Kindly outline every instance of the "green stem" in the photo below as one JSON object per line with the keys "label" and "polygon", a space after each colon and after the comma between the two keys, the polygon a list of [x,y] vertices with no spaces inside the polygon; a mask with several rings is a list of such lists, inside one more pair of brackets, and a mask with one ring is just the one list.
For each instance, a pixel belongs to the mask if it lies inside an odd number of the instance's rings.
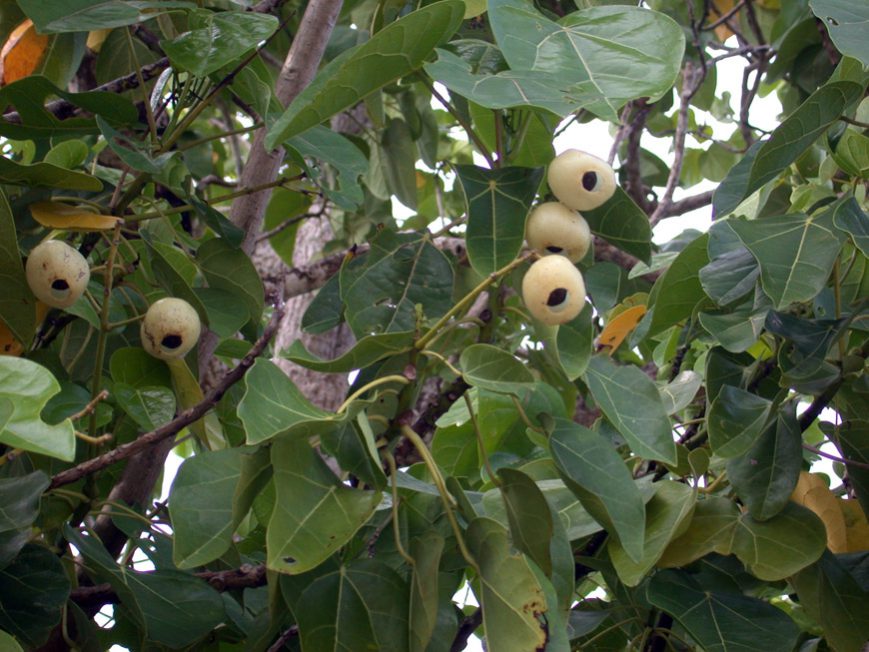
{"label": "green stem", "polygon": [[394,382],[400,383],[407,386],[410,382],[405,376],[394,374],[378,378],[366,384],[348,397],[337,410],[338,414],[342,413],[360,396],[374,388],[381,385]]}
{"label": "green stem", "polygon": [[472,402],[467,392],[464,392],[463,397],[466,404],[474,431],[478,446],[478,453],[484,464],[487,473],[492,483],[496,486],[500,486],[500,482],[492,468],[486,452],[483,437],[474,411]]}
{"label": "green stem", "polygon": [[[109,249],[105,266],[103,296],[103,301],[100,319],[100,328],[98,336],[92,387],[92,400],[96,401],[101,391],[103,365],[105,356],[107,335],[110,331],[110,299],[112,290],[113,276],[112,272],[115,258],[120,242],[121,221],[118,221],[114,228],[112,243]],[[90,438],[95,436],[97,425],[97,418],[96,409],[90,414],[88,432]]]}
{"label": "green stem", "polygon": [[415,342],[415,348],[422,350],[451,319],[470,307],[478,296],[491,285],[521,265],[536,254],[530,252],[514,260],[504,267],[490,274],[466,295],[442,317],[423,335]]}
{"label": "green stem", "polygon": [[398,510],[399,500],[397,484],[397,465],[393,455],[389,451],[385,451],[384,455],[390,470],[390,482],[392,497],[392,502],[391,515],[396,548],[400,554],[410,566],[415,566],[415,559],[407,553],[401,540],[399,518]]}
{"label": "green stem", "polygon": [[446,487],[445,482],[436,463],[424,442],[417,433],[407,425],[402,425],[402,433],[414,446],[425,464],[442,499],[447,517],[455,535],[460,552],[466,563],[470,566],[479,574],[480,570],[476,561],[470,553],[466,545],[453,510],[453,500]]}

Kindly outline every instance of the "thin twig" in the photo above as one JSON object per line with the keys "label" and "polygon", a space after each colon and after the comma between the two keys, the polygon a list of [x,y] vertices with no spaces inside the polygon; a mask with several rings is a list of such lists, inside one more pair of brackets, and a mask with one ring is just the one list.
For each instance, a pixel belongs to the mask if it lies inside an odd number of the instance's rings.
{"label": "thin twig", "polygon": [[178,433],[184,427],[197,421],[213,408],[231,386],[240,381],[269,343],[277,329],[285,309],[280,305],[275,310],[263,333],[240,363],[224,375],[218,384],[200,402],[176,416],[173,420],[154,430],[144,434],[135,440],[59,473],[53,477],[49,489],[69,484],[110,466]]}
{"label": "thin twig", "polygon": [[680,179],[684,157],[686,133],[689,120],[690,101],[699,88],[704,76],[702,69],[696,69],[689,59],[685,64],[683,71],[683,78],[674,144],[674,157],[664,192],[656,208],[650,217],[650,222],[653,227],[662,219],[672,203],[674,193]]}
{"label": "thin twig", "polygon": [[850,459],[843,458],[826,452],[816,447],[803,443],[802,447],[807,450],[824,458],[850,466],[863,469],[869,469],[869,463],[866,463]]}

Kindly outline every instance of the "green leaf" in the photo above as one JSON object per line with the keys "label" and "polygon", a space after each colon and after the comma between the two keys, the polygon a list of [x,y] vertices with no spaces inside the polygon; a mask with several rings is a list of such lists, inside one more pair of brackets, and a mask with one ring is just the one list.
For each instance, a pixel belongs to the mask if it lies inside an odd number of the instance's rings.
{"label": "green leaf", "polygon": [[176,152],[166,152],[155,157],[154,158],[146,145],[115,129],[105,120],[97,115],[96,122],[102,134],[112,151],[125,163],[133,169],[157,176],[170,162],[176,156]]}
{"label": "green leaf", "polygon": [[394,356],[412,349],[415,335],[413,331],[385,333],[366,336],[357,341],[350,350],[337,358],[330,360],[323,360],[308,351],[301,340],[297,340],[280,355],[296,364],[316,371],[327,372],[347,372],[367,367],[377,361]]}
{"label": "green leaf", "polygon": [[163,10],[195,7],[195,3],[172,0],[70,0],[59,4],[40,0],[21,0],[20,5],[28,17],[32,19],[40,33],[65,32],[77,32],[120,27],[148,20],[154,17],[154,9]]}
{"label": "green leaf", "polygon": [[649,303],[653,311],[648,335],[653,336],[691,316],[696,306],[706,298],[699,276],[700,270],[710,262],[707,252],[708,234],[704,234],[694,240],[682,250],[667,270],[657,281],[650,294]]}
{"label": "green leaf", "polygon": [[660,567],[677,567],[686,566],[692,562],[714,552],[723,555],[731,555],[739,511],[735,503],[725,498],[712,495],[697,501],[690,521],[682,534],[671,541],[657,562]]}
{"label": "green leaf", "polygon": [[562,368],[569,380],[573,381],[580,377],[585,371],[593,352],[594,331],[592,322],[594,311],[591,305],[587,303],[578,316],[569,322],[560,325],[556,337],[556,341],[558,358]]}
{"label": "green leaf", "polygon": [[810,0],[809,5],[814,13],[825,25],[836,48],[843,54],[860,60],[864,66],[869,66],[869,48],[866,41],[866,30],[869,25],[869,8],[861,3],[857,3],[846,0]]}
{"label": "green leaf", "polygon": [[15,557],[31,537],[31,526],[39,515],[40,497],[49,484],[49,478],[41,471],[34,471],[24,476],[0,478],[0,528],[0,568],[4,567]]}
{"label": "green leaf", "polygon": [[47,187],[67,190],[86,191],[96,192],[101,190],[103,186],[102,182],[94,176],[79,172],[66,169],[49,163],[19,164],[3,156],[0,160],[0,182],[6,184]]}
{"label": "green leaf", "polygon": [[244,230],[232,223],[225,215],[202,200],[192,193],[186,193],[183,198],[194,207],[196,212],[202,219],[205,224],[229,244],[234,247],[239,247],[244,239]]}
{"label": "green leaf", "polygon": [[735,311],[728,313],[714,313],[700,312],[698,316],[701,326],[719,341],[722,347],[731,352],[737,353],[745,351],[751,347],[758,339],[763,327],[769,308],[763,307],[755,310],[748,304]]}
{"label": "green leaf", "polygon": [[409,649],[413,652],[425,652],[437,624],[439,595],[439,566],[444,546],[444,539],[434,531],[428,530],[420,537],[412,539],[409,553],[415,562],[412,569],[409,606],[410,644]]}
{"label": "green leaf", "polygon": [[761,282],[765,293],[772,299],[776,309],[780,310],[795,302],[808,301],[815,297],[825,285],[842,246],[842,240],[833,227],[833,209],[815,217],[800,215],[788,215],[748,221],[731,221],[731,227],[756,259],[761,269]]}
{"label": "green leaf", "polygon": [[651,604],[673,615],[703,650],[718,652],[753,652],[760,649],[769,652],[789,652],[793,649],[800,632],[795,624],[783,611],[759,599],[735,593],[714,592],[706,590],[685,571],[665,570],[655,575],[647,586],[646,597]]}
{"label": "green leaf", "polygon": [[396,196],[402,204],[413,210],[417,210],[418,205],[417,196],[417,172],[415,168],[415,162],[417,158],[417,150],[410,129],[405,121],[400,118],[390,118],[382,135],[380,146],[380,152],[383,163],[382,169],[388,190],[391,194]]}
{"label": "green leaf", "polygon": [[775,422],[767,427],[753,446],[744,455],[729,460],[727,467],[728,478],[754,518],[761,521],[771,518],[784,509],[797,482],[802,462],[802,452],[800,430],[792,407],[782,409]]}
{"label": "green leaf", "polygon": [[555,428],[550,437],[550,446],[554,462],[565,483],[577,497],[588,512],[613,535],[618,537],[622,547],[632,560],[639,562],[643,555],[643,532],[646,515],[642,496],[624,462],[609,442],[599,434],[572,422],[562,419],[555,419]]}
{"label": "green leaf", "polygon": [[375,442],[376,438],[366,412],[360,412],[356,417],[356,424],[347,423],[340,427],[324,433],[321,438],[321,443],[324,449],[334,456],[342,470],[353,475],[371,487],[382,490],[386,487],[387,483]]}
{"label": "green leaf", "polygon": [[4,356],[0,356],[0,398],[10,400],[14,406],[9,420],[0,420],[0,442],[10,446],[72,462],[75,455],[75,440],[73,424],[68,418],[57,425],[50,425],[42,421],[40,414],[49,399],[60,391],[60,385],[48,369],[27,359]]}
{"label": "green leaf", "polygon": [[151,356],[139,347],[125,347],[118,349],[112,354],[109,365],[111,377],[114,382],[140,389],[151,386],[171,387],[171,377],[167,367],[163,362]]}
{"label": "green leaf", "polygon": [[635,455],[672,464],[676,463],[676,447],[672,435],[672,428],[657,388],[654,383],[642,370],[632,365],[618,366],[607,356],[595,356],[590,361],[584,377],[594,399],[608,419],[626,439]]}
{"label": "green leaf", "polygon": [[208,314],[203,303],[191,286],[190,282],[183,272],[187,269],[195,269],[182,251],[176,247],[158,242],[149,240],[149,235],[142,238],[147,244],[149,253],[151,254],[150,261],[154,275],[158,282],[169,295],[184,299],[194,308],[204,324],[208,324]]}
{"label": "green leaf", "polygon": [[702,376],[696,372],[690,370],[686,370],[679,373],[675,379],[659,390],[664,406],[665,411],[669,416],[687,407],[693,400],[703,383]]}
{"label": "green leaf", "polygon": [[760,268],[755,258],[748,249],[744,247],[731,226],[735,220],[723,220],[714,223],[709,232],[708,250],[711,261],[699,270],[699,279],[704,292],[720,306],[725,306],[732,303],[753,289],[760,274]]}
{"label": "green leaf", "polygon": [[482,609],[487,643],[491,649],[506,652],[520,652],[543,649],[549,637],[545,618],[548,609],[555,607],[547,604],[543,591],[525,557],[511,552],[506,530],[498,523],[490,519],[481,517],[471,521],[465,535],[467,545],[479,568],[479,586],[477,598]]}
{"label": "green leaf", "polygon": [[380,30],[364,43],[339,57],[323,68],[315,79],[294,101],[287,110],[269,130],[265,147],[272,149],[287,139],[325,121],[330,117],[352,106],[373,92],[416,70],[437,45],[455,32],[464,15],[464,3],[454,0],[442,0],[410,13]]}
{"label": "green leaf", "polygon": [[855,128],[846,128],[834,146],[833,157],[837,165],[851,177],[866,178],[869,174],[869,139]]}
{"label": "green leaf", "polygon": [[540,489],[530,477],[518,470],[506,468],[501,468],[497,473],[501,481],[499,485],[506,509],[513,545],[535,562],[540,569],[548,576],[552,576],[552,562],[550,550],[550,542],[554,533],[552,516],[546,499]]}
{"label": "green leaf", "polygon": [[509,70],[492,74],[485,71],[478,72],[473,63],[447,50],[439,48],[435,50],[438,56],[436,62],[424,64],[425,71],[432,79],[445,85],[451,92],[462,96],[485,108],[492,109],[503,109],[523,106],[544,109],[561,117],[565,117],[600,100],[598,93],[589,93],[585,87],[566,88],[560,76],[542,71],[522,70]]}
{"label": "green leaf", "polygon": [[[58,97],[95,115],[99,115],[114,123],[128,124],[137,121],[137,112],[130,100],[119,94],[96,91],[80,93],[70,93],[58,87],[46,78],[38,75],[24,78],[0,88],[0,106],[14,105],[22,122],[15,123],[0,119],[0,136],[14,140],[43,139],[62,135],[77,136],[100,133],[93,118],[69,118],[60,120],[44,106],[48,98]],[[66,183],[74,183],[73,189],[98,190],[103,186],[96,178],[53,166],[43,167],[34,166],[36,170],[30,172],[38,177],[39,169],[50,179],[67,180]],[[4,157],[0,170],[16,170],[15,166]],[[20,169],[18,175],[24,174]]]}
{"label": "green leaf", "polygon": [[264,290],[259,275],[249,257],[239,249],[233,247],[224,240],[215,238],[207,241],[200,246],[197,252],[197,261],[210,287],[224,290],[233,294],[237,301],[244,306],[254,323],[258,323],[264,307]]}
{"label": "green leaf", "polygon": [[267,564],[270,569],[292,574],[298,574],[316,567],[346,543],[373,513],[382,498],[380,492],[355,489],[343,484],[305,440],[284,437],[272,443],[272,462],[276,494],[276,502],[267,531]]}
{"label": "green leaf", "polygon": [[482,275],[491,274],[513,261],[520,252],[524,238],[524,226],[526,217],[542,177],[542,169],[532,169],[512,167],[489,169],[468,165],[457,165],[456,170],[464,191],[468,208],[468,222],[466,238],[469,259],[475,270]]}
{"label": "green leaf", "polygon": [[839,652],[856,652],[862,649],[869,636],[869,614],[867,610],[867,592],[862,589],[836,556],[825,550],[820,559],[814,564],[795,574],[791,581],[799,597],[799,602],[816,623],[823,628],[824,635],[831,647]]}
{"label": "green leaf", "polygon": [[322,410],[312,405],[301,393],[283,371],[271,362],[259,358],[245,376],[245,391],[238,407],[238,415],[244,426],[248,444],[256,444],[280,435],[304,437],[316,434],[322,434],[329,425],[339,423],[347,416],[341,417]]}
{"label": "green leaf", "polygon": [[49,548],[29,543],[10,564],[0,571],[0,628],[13,635],[31,649],[38,648],[45,643],[52,629],[60,623],[63,609],[70,592],[70,585],[61,561]]}
{"label": "green leaf", "polygon": [[810,510],[793,502],[787,502],[783,509],[769,520],[759,521],[744,513],[738,520],[733,541],[733,550],[751,573],[762,580],[775,581],[785,579],[816,561],[826,548],[827,534],[823,521]]}
{"label": "green leaf", "polygon": [[233,517],[233,498],[241,473],[242,449],[233,448],[199,453],[187,459],[180,466],[173,482],[170,494],[169,511],[174,532],[173,560],[180,569],[188,569],[201,566],[221,556],[232,545],[232,535],[236,523]]}
{"label": "green leaf", "polygon": [[0,287],[4,288],[0,296],[0,319],[9,329],[19,342],[26,346],[31,342],[35,333],[36,325],[36,316],[35,299],[27,283],[19,249],[14,216],[5,193],[0,188]]}
{"label": "green leaf", "polygon": [[134,387],[119,382],[114,385],[113,396],[120,406],[135,422],[143,432],[151,431],[171,421],[175,414],[176,408],[176,399],[174,393],[168,388],[164,386],[154,386]]}
{"label": "green leaf", "polygon": [[188,13],[188,22],[192,29],[170,40],[161,40],[160,45],[172,63],[173,67],[186,71],[196,76],[204,77],[237,60],[247,52],[272,35],[278,26],[278,19],[274,16],[259,13],[234,11],[216,12],[194,9]]}
{"label": "green leaf", "polygon": [[621,187],[617,185],[614,196],[599,207],[582,213],[589,225],[592,232],[622,250],[633,255],[647,264],[651,262],[651,248],[652,232],[648,217]]}
{"label": "green leaf", "polygon": [[783,122],[777,127],[770,138],[762,143],[753,145],[742,160],[734,167],[715,192],[713,203],[716,214],[722,217],[736,209],[740,203],[769,181],[777,176],[817,140],[829,126],[839,119],[846,107],[862,95],[863,89],[859,84],[848,81],[838,81],[825,84],[811,95]]}
{"label": "green leaf", "polygon": [[[320,186],[327,197],[343,210],[353,211],[364,202],[364,195],[359,179],[368,169],[369,161],[355,144],[346,137],[323,126],[316,126],[288,140],[284,145],[298,153],[310,178],[320,182]],[[321,166],[308,166],[305,156],[331,165],[337,172],[337,188],[332,187],[326,183]]]}
{"label": "green leaf", "polygon": [[862,210],[857,202],[852,196],[836,204],[833,213],[833,224],[839,229],[849,234],[864,256],[869,256],[869,216]]}
{"label": "green leaf", "polygon": [[0,649],[4,650],[4,652],[23,652],[23,649],[14,637],[4,631],[0,631]]}
{"label": "green leaf", "polygon": [[[584,100],[583,106],[603,119],[615,119],[619,108],[630,99],[647,96],[654,101],[670,91],[677,78],[685,45],[683,31],[676,22],[661,13],[628,7],[597,7],[569,14],[556,23],[544,17],[529,0],[495,0],[488,5],[488,16],[497,42],[513,71],[531,70],[558,76],[570,95]],[[650,33],[656,34],[658,38],[648,39]]]}
{"label": "green leaf", "polygon": [[385,652],[406,652],[408,648],[408,585],[397,572],[378,559],[360,559],[314,580],[302,593],[299,603],[304,607],[297,610],[300,638],[303,650],[381,650]]}
{"label": "green leaf", "polygon": [[694,509],[697,492],[686,484],[667,480],[655,483],[656,492],[647,505],[642,559],[635,561],[628,557],[618,539],[610,539],[607,548],[610,558],[621,581],[628,586],[637,586],[658,560],[669,543],[683,532],[690,522]]}
{"label": "green leaf", "polygon": [[343,304],[340,294],[340,274],[335,274],[319,289],[302,317],[301,324],[302,330],[307,333],[318,334],[325,332],[339,325],[343,319]]}
{"label": "green leaf", "polygon": [[755,394],[730,385],[725,385],[711,403],[707,417],[707,425],[710,444],[715,454],[724,458],[738,457],[746,453],[754,444],[768,423],[773,406],[772,402]]}
{"label": "green leaf", "polygon": [[141,572],[119,566],[95,536],[85,535],[67,525],[64,530],[65,536],[82,554],[88,562],[88,572],[101,581],[108,582],[143,630],[147,639],[174,648],[181,648],[192,644],[203,638],[226,618],[224,604],[219,593],[203,580],[189,573],[172,569],[161,569],[151,572]]}
{"label": "green leaf", "polygon": [[430,243],[428,236],[411,233],[398,234],[390,231],[384,231],[371,240],[371,248],[365,256],[341,267],[340,286],[347,321],[358,339],[376,333],[413,330],[417,325],[417,305],[421,305],[424,318],[435,319],[443,315],[452,308],[453,270],[448,258]]}
{"label": "green leaf", "polygon": [[527,385],[534,382],[534,378],[529,370],[524,364],[507,352],[494,346],[486,344],[475,344],[463,349],[460,358],[460,366],[462,370],[464,379],[470,384],[479,388],[501,393],[517,393],[527,389]]}

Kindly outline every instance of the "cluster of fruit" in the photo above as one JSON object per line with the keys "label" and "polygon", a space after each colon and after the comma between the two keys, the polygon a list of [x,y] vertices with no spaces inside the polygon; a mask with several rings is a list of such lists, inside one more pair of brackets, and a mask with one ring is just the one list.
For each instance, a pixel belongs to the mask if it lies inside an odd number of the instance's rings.
{"label": "cluster of fruit", "polygon": [[574,319],[581,311],[585,302],[586,292],[582,275],[574,264],[583,258],[591,246],[592,238],[589,225],[578,211],[591,210],[604,204],[615,193],[615,178],[612,167],[604,161],[582,151],[571,149],[557,156],[550,164],[547,176],[549,188],[559,201],[542,203],[531,212],[526,225],[526,241],[541,257],[530,266],[522,281],[522,293],[525,304],[533,317],[548,325],[562,324]]}
{"label": "cluster of fruit", "polygon": [[[59,240],[48,240],[35,247],[28,257],[25,268],[27,281],[35,297],[50,307],[67,308],[74,304],[84,292],[90,279],[90,269],[86,259],[74,248]],[[198,341],[201,328],[199,316],[194,308],[183,299],[168,297],[152,303],[142,320],[140,333],[143,348],[152,356],[165,360],[180,358],[187,354]]]}

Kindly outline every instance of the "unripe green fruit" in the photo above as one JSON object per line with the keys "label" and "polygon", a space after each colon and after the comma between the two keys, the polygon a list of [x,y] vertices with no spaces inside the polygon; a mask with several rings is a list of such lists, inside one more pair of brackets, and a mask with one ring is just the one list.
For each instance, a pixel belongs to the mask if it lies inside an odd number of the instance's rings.
{"label": "unripe green fruit", "polygon": [[591,242],[591,232],[588,224],[582,216],[559,202],[547,202],[539,205],[531,213],[526,224],[526,240],[529,246],[541,255],[559,254],[574,262],[581,260],[588,252]]}
{"label": "unripe green fruit", "polygon": [[86,289],[90,276],[90,270],[86,259],[74,248],[59,240],[49,240],[38,245],[30,252],[25,268],[27,281],[33,293],[40,300],[51,307],[66,308],[76,302]]}
{"label": "unripe green fruit", "polygon": [[199,339],[201,328],[199,316],[195,309],[186,301],[176,298],[162,298],[151,305],[142,321],[140,333],[143,348],[152,356],[165,360],[181,358],[195,346]]}
{"label": "unripe green fruit", "polygon": [[603,204],[614,194],[616,185],[614,173],[611,166],[604,161],[590,154],[574,149],[563,152],[549,164],[547,179],[550,190],[561,202],[570,208],[578,211],[591,210]]}
{"label": "unripe green fruit", "polygon": [[578,269],[565,256],[554,255],[541,258],[532,264],[522,280],[522,292],[524,301],[530,313],[538,320],[549,325],[561,324],[572,320],[580,313],[584,306],[586,294],[583,278]]}

